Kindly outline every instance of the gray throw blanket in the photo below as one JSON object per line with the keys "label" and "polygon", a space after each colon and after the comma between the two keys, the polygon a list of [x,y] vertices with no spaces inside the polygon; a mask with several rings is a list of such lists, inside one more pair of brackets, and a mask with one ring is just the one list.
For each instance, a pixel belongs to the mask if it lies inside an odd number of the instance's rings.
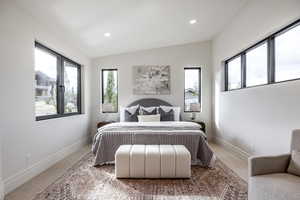
{"label": "gray throw blanket", "polygon": [[192,165],[199,165],[205,167],[211,167],[214,160],[214,155],[207,143],[205,134],[200,130],[200,126],[198,124],[190,122],[157,122],[135,123],[136,122],[124,123],[116,123],[110,124],[98,129],[98,133],[94,137],[92,151],[95,155],[95,159],[94,166],[101,165],[108,163],[112,163],[114,160],[115,153],[119,146],[125,144],[164,144],[183,145],[191,152]]}

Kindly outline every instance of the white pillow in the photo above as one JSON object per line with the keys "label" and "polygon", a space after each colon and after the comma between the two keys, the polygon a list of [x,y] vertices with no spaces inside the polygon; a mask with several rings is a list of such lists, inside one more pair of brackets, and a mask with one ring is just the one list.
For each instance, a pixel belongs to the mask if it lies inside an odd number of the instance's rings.
{"label": "white pillow", "polygon": [[155,114],[157,115],[138,115],[138,122],[159,122],[160,120],[160,114]]}
{"label": "white pillow", "polygon": [[125,120],[125,107],[120,106],[120,122],[124,122]]}
{"label": "white pillow", "polygon": [[180,121],[180,116],[181,108],[179,107],[163,106],[160,106],[160,108],[166,112],[169,112],[172,108],[174,111],[174,121]]}
{"label": "white pillow", "polygon": [[125,111],[126,109],[129,113],[133,113],[132,114],[136,112],[136,111],[139,107],[139,105],[135,105],[137,106],[128,107],[124,107],[120,106],[120,122],[125,122]]}

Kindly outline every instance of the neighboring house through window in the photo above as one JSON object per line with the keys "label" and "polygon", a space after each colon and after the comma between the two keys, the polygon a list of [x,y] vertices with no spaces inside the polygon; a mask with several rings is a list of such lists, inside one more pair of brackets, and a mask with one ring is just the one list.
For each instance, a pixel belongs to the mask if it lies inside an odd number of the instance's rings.
{"label": "neighboring house through window", "polygon": [[36,42],[35,45],[35,111],[36,119],[39,120],[62,117],[81,113],[81,66],[73,61],[63,56]]}
{"label": "neighboring house through window", "polygon": [[187,67],[189,68],[184,68],[185,79],[184,98],[184,111],[187,112],[200,112],[202,107],[201,102],[201,68],[199,67]]}

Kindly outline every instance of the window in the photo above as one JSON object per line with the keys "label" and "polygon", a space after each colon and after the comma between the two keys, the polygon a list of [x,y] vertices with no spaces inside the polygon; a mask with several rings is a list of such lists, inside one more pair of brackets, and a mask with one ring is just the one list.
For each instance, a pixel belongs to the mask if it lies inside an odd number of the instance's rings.
{"label": "window", "polygon": [[246,54],[246,87],[254,86],[258,85],[267,84],[268,82],[268,54],[267,44],[265,41],[264,43],[253,49],[249,50]]}
{"label": "window", "polygon": [[231,90],[241,88],[241,56],[239,56],[227,62],[227,66],[228,82],[228,90]]}
{"label": "window", "polygon": [[79,90],[78,91],[79,82],[79,71],[76,65],[76,64],[73,63],[69,61],[64,61],[64,108],[64,113],[77,113],[79,109],[78,108],[78,100],[79,94],[78,96]]}
{"label": "window", "polygon": [[185,75],[185,81],[184,100],[184,111],[187,112],[200,112],[201,110],[201,68],[197,67],[199,68],[193,67],[195,68],[186,68],[184,69]]}
{"label": "window", "polygon": [[62,117],[81,113],[81,95],[80,74],[81,69],[80,65],[66,58],[59,54],[36,42],[35,45],[35,111],[36,119],[39,120]]}
{"label": "window", "polygon": [[114,113],[118,112],[118,76],[117,69],[103,69],[102,72],[102,112],[105,113]]}
{"label": "window", "polygon": [[300,19],[295,22],[282,29],[266,38],[231,58],[225,61],[225,91],[250,87],[269,84],[272,84],[284,81],[296,80],[300,80]]}
{"label": "window", "polygon": [[275,37],[275,80],[276,82],[295,79],[300,78],[300,25],[298,24],[297,26]]}

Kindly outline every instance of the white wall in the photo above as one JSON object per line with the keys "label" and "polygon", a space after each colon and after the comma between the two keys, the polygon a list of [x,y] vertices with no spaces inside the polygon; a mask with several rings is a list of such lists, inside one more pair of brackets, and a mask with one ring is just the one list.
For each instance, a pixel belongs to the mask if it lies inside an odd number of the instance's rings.
{"label": "white wall", "polygon": [[213,117],[214,136],[232,144],[251,154],[272,154],[288,152],[290,143],[291,130],[295,128],[300,128],[300,108],[299,104],[300,100],[300,81],[296,81],[234,91],[228,92],[221,92],[223,83],[222,78],[222,66],[221,62],[262,39],[267,36],[292,22],[300,17],[300,0],[251,0],[235,18],[213,41],[214,90],[213,93],[214,102]]}
{"label": "white wall", "polygon": [[[3,177],[6,193],[48,167],[53,163],[79,148],[87,139],[89,132],[90,116],[88,112],[90,108],[89,87],[87,80],[90,75],[89,68],[90,60],[72,46],[60,35],[58,30],[48,30],[47,26],[43,26],[12,3],[13,1],[3,0],[0,6],[0,52],[1,60],[0,87],[1,95],[0,102],[0,117],[2,141],[3,145],[2,150],[2,161]],[[69,58],[83,65],[83,94],[84,110],[85,114],[69,117],[40,121],[35,121],[34,100],[35,96],[34,91],[34,40],[40,41],[49,47],[59,52]],[[31,157],[26,158],[27,154]]]}
{"label": "white wall", "polygon": [[[101,84],[100,75],[101,68],[118,68],[119,76],[119,105],[126,106],[133,101],[142,98],[151,98],[149,97],[159,98],[167,101],[174,105],[180,106],[183,110],[184,101],[183,97],[184,85],[184,67],[193,66],[198,66],[202,67],[202,88],[203,92],[202,101],[203,111],[197,117],[207,122],[208,128],[208,132],[210,132],[211,112],[211,42],[201,42],[203,43],[198,43],[154,49],[130,53],[99,58],[92,61],[93,71],[92,82],[93,92],[92,101],[93,119],[94,125],[101,120],[107,120],[111,119],[118,120],[118,114],[111,115],[105,114],[101,114],[100,109],[101,98],[100,93]],[[171,95],[140,96],[138,95],[133,95],[132,80],[132,66],[137,65],[146,65],[144,64],[153,65],[171,65]]]}
{"label": "white wall", "polygon": [[[0,200],[2,200],[4,197],[4,188],[2,174],[2,167],[3,163],[2,158],[2,146],[3,148],[2,141],[2,133],[3,133],[1,129],[2,125],[1,127],[0,125]],[[0,124],[1,125],[1,122]]]}

